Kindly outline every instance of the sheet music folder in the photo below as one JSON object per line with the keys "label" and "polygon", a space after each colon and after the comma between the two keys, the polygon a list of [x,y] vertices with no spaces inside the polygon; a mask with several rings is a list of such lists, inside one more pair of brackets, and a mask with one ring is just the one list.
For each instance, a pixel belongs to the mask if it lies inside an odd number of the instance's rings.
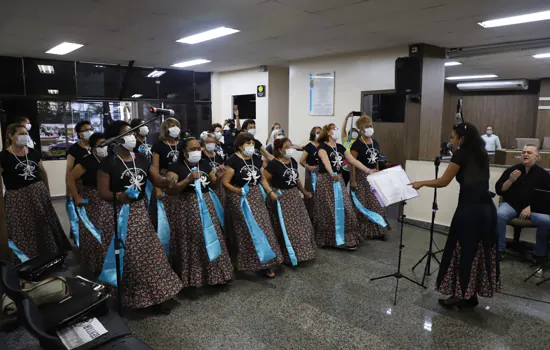
{"label": "sheet music folder", "polygon": [[412,182],[404,170],[401,166],[396,166],[378,172],[367,177],[367,179],[375,195],[383,207],[386,207],[392,204],[418,197],[419,193],[409,185]]}

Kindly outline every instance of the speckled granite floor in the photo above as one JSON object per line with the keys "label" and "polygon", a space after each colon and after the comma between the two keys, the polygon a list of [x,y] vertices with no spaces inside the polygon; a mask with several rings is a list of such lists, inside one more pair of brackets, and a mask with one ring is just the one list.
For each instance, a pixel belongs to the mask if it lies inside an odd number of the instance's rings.
{"label": "speckled granite floor", "polygon": [[[482,299],[475,312],[463,313],[445,310],[438,305],[437,300],[440,296],[433,288],[435,276],[430,277],[427,291],[401,279],[397,306],[393,306],[394,278],[371,282],[370,278],[395,272],[397,259],[398,225],[395,221],[387,242],[366,242],[356,253],[331,250],[319,250],[316,261],[293,269],[285,267],[275,279],[269,280],[250,275],[238,275],[229,286],[182,292],[174,303],[174,309],[170,315],[154,315],[147,311],[136,312],[126,315],[133,332],[155,349],[426,349],[550,349],[550,304],[499,294],[493,299]],[[502,264],[503,292],[550,302],[550,282],[539,287],[534,286],[540,276],[526,283],[521,282],[532,270],[526,263],[510,260]],[[403,272],[421,281],[421,267],[413,274],[410,269],[427,248],[429,232],[407,225],[404,232]],[[22,329],[11,333],[7,349],[38,349],[37,343]],[[56,202],[56,208],[67,227],[63,204]],[[442,248],[446,236],[436,235],[436,241]]]}

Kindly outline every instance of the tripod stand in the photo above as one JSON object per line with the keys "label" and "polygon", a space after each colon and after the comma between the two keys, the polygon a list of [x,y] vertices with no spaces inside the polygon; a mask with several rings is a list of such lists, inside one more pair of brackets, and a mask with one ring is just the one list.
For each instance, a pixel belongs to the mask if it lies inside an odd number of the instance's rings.
{"label": "tripod stand", "polygon": [[404,207],[406,204],[406,202],[402,200],[400,204],[401,218],[400,239],[399,248],[398,265],[397,270],[395,273],[383,276],[372,278],[371,277],[371,281],[393,277],[396,278],[396,282],[394,298],[394,305],[396,305],[397,300],[397,296],[399,284],[399,279],[403,278],[425,289],[427,288],[424,285],[417,282],[406,276],[401,273],[402,249],[404,248],[403,242],[403,238],[404,218],[406,217],[404,213]]}
{"label": "tripod stand", "polygon": [[[422,285],[425,286],[425,280],[426,276],[432,275],[431,266],[432,259],[436,260],[439,265],[441,261],[437,258],[436,253],[442,252],[434,241],[434,234],[436,211],[438,210],[437,197],[437,190],[438,189],[434,188],[434,192],[432,208],[432,213],[430,231],[430,238],[429,249],[423,257],[413,266],[412,271],[426,259],[426,263],[423,275],[422,281]],[[436,157],[434,162],[435,168],[435,179],[438,179],[438,174],[440,162],[440,158]],[[435,245],[437,252],[433,253],[433,246]]]}

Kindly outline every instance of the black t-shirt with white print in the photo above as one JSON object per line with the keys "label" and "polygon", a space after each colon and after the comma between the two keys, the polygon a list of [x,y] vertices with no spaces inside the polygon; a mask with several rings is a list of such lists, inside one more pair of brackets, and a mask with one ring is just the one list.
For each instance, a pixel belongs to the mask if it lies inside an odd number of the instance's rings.
{"label": "black t-shirt with white print", "polygon": [[148,144],[145,139],[145,142],[139,141],[141,140],[136,140],[136,146],[134,149],[134,153],[138,153],[143,155],[148,159],[151,164],[152,162],[152,145]]}
{"label": "black t-shirt with white print", "polygon": [[376,140],[372,140],[372,144],[368,144],[368,145],[364,143],[360,140],[356,140],[351,147],[351,151],[355,151],[358,153],[357,158],[362,164],[371,169],[376,169],[380,155],[380,150],[378,142]]}
{"label": "black t-shirt with white print", "polygon": [[161,141],[154,145],[152,149],[152,153],[155,153],[159,155],[159,170],[168,169],[169,164],[173,162],[177,162],[180,154],[178,146],[171,146]]}
{"label": "black t-shirt with white print", "polygon": [[2,175],[6,189],[9,190],[14,190],[22,188],[37,182],[42,181],[39,171],[39,164],[41,157],[37,151],[33,149],[28,148],[28,155],[19,157],[13,154],[6,149],[0,152],[0,166],[3,170]]}
{"label": "black t-shirt with white print", "polygon": [[124,162],[116,155],[110,155],[101,161],[100,166],[100,170],[110,175],[111,186],[111,190],[115,192],[124,192],[133,185],[140,191],[138,200],[144,197],[146,182],[149,176],[150,164],[144,155],[132,153],[134,156],[134,161]]}
{"label": "black t-shirt with white print", "polygon": [[220,144],[216,144],[214,152],[225,161],[226,157],[225,147],[224,143],[220,142],[218,143]]}
{"label": "black t-shirt with white print", "polygon": [[83,147],[78,143],[75,143],[68,149],[67,154],[73,156],[74,158],[74,165],[73,167],[80,163],[81,160],[88,155],[92,154],[91,150],[87,149]]}
{"label": "black t-shirt with white print", "polygon": [[97,188],[97,172],[100,167],[100,162],[98,158],[93,154],[92,154],[85,157],[81,160],[80,164],[86,171],[82,177],[82,185],[93,188]]}
{"label": "black t-shirt with white print", "polygon": [[224,158],[221,157],[218,153],[214,153],[214,157],[209,156],[209,155],[204,152],[202,152],[202,160],[203,160],[209,163],[213,171],[216,172],[218,168],[219,167],[224,164]]}
{"label": "black t-shirt with white print", "polygon": [[235,172],[231,180],[231,185],[238,187],[242,187],[246,184],[249,184],[250,186],[259,185],[261,180],[261,176],[262,160],[260,157],[253,155],[250,159],[246,160],[240,158],[237,154],[233,154],[225,163],[225,165],[232,168]]}
{"label": "black t-shirt with white print", "polygon": [[306,163],[307,165],[312,166],[317,166],[319,162],[317,151],[318,153],[318,151],[317,147],[312,143],[310,142],[304,147],[304,151],[307,152]]}
{"label": "black t-shirt with white print", "polygon": [[[336,147],[334,148],[325,143],[321,143],[318,149],[321,150],[321,149],[325,150],[329,158],[329,161],[331,164],[332,169],[330,171],[331,174],[336,173],[340,174],[343,170],[343,164],[344,166],[346,148],[340,144],[336,144]],[[328,172],[323,163],[320,159],[319,161],[319,173],[326,173]]]}
{"label": "black t-shirt with white print", "polygon": [[279,189],[291,189],[297,186],[299,174],[298,171],[298,166],[296,160],[291,159],[291,163],[285,164],[275,158],[269,162],[267,167],[268,168],[264,169],[272,175],[272,187]]}
{"label": "black t-shirt with white print", "polygon": [[259,141],[256,139],[254,139],[255,156],[262,157],[261,147],[264,145]]}
{"label": "black t-shirt with white print", "polygon": [[[203,193],[208,192],[211,184],[210,174],[212,170],[208,161],[203,159],[198,163],[198,167],[200,178],[199,178],[201,185],[201,190]],[[178,174],[178,182],[185,180],[189,175],[194,167],[197,167],[197,165],[190,165],[184,162],[178,161],[169,165],[169,171]],[[185,188],[183,192],[195,193],[195,184],[196,183],[192,182]]]}

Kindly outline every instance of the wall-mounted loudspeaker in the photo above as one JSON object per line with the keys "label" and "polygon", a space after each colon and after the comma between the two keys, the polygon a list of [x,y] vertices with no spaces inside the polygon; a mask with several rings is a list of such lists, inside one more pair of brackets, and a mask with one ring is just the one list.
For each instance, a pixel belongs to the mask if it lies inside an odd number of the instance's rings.
{"label": "wall-mounted loudspeaker", "polygon": [[415,95],[420,94],[421,90],[422,70],[422,60],[418,57],[401,57],[396,60],[395,69],[395,89],[397,94]]}

